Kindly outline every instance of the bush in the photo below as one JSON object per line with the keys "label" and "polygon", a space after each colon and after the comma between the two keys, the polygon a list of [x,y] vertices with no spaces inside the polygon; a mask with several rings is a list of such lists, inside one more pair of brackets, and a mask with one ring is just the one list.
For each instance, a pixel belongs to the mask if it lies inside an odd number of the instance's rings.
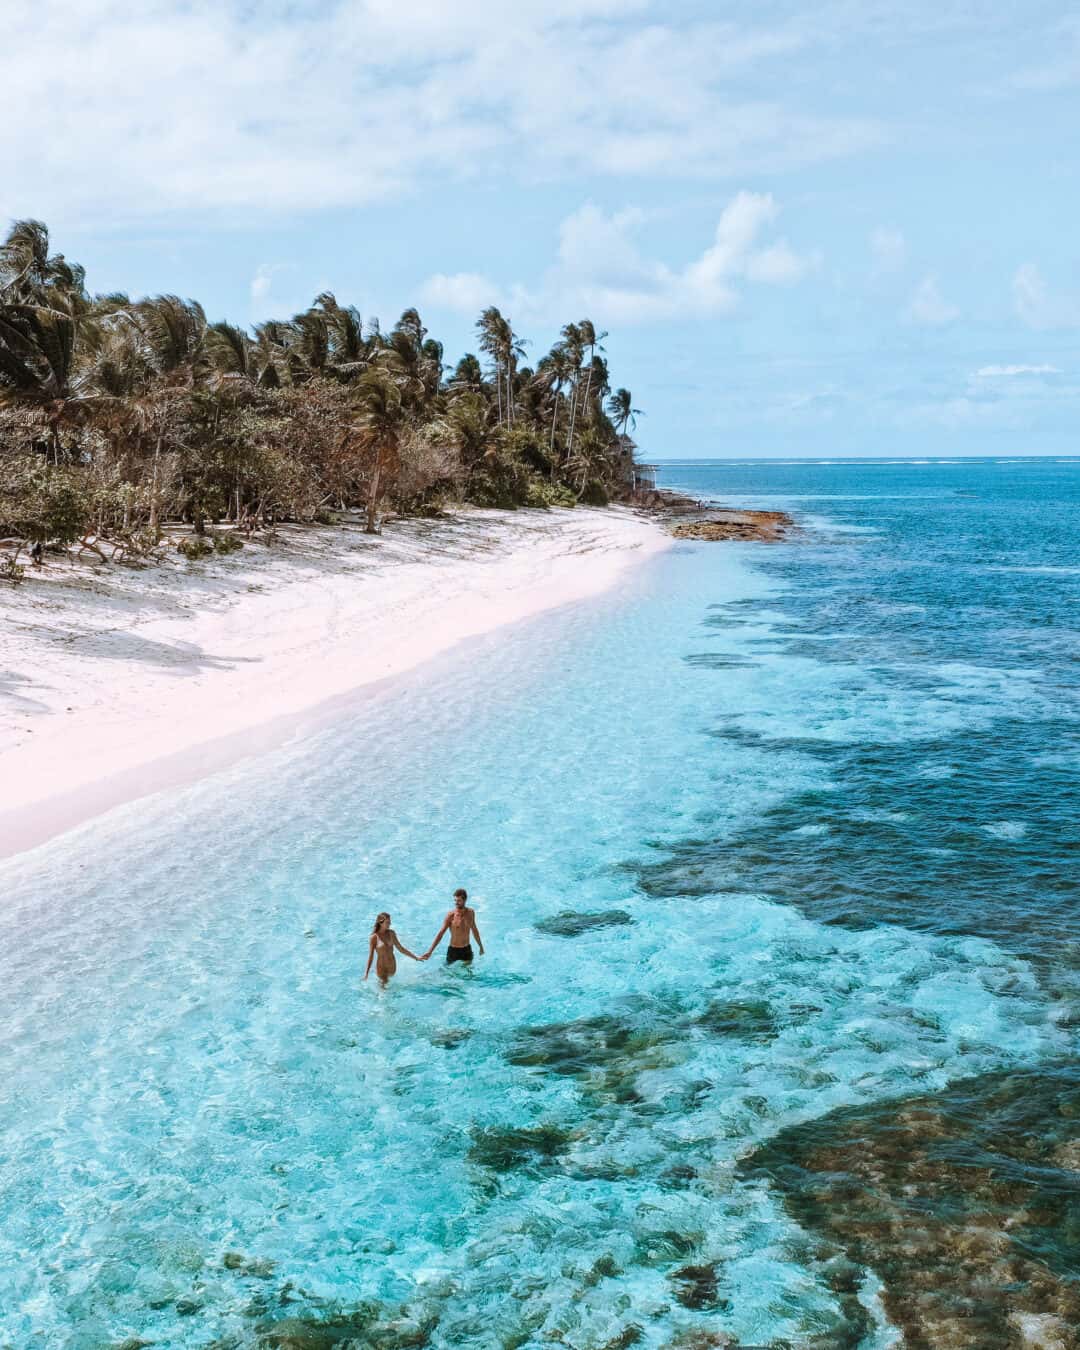
{"label": "bush", "polygon": [[16,562],[16,555],[4,555],[0,561],[0,581],[9,581],[16,585],[24,578],[25,568]]}
{"label": "bush", "polygon": [[537,478],[531,478],[528,484],[525,500],[525,505],[532,508],[573,507],[578,503],[572,491],[565,484],[552,482]]}
{"label": "bush", "polygon": [[0,534],[26,540],[33,543],[67,545],[80,539],[88,524],[88,503],[77,469],[45,465],[35,457],[16,456],[0,460]]}
{"label": "bush", "polygon": [[195,535],[182,537],[176,544],[177,551],[188,561],[195,561],[206,557],[213,553],[214,545],[207,538]]}
{"label": "bush", "polygon": [[228,555],[240,551],[244,546],[244,542],[234,532],[215,535],[213,539],[213,551],[221,555]]}
{"label": "bush", "polygon": [[609,496],[603,485],[595,479],[590,479],[581,492],[579,500],[585,505],[597,507],[603,507],[609,505]]}

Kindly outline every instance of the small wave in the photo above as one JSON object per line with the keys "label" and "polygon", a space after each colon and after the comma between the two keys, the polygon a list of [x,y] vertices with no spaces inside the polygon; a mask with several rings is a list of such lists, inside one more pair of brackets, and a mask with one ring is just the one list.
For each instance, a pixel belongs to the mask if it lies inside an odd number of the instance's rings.
{"label": "small wave", "polygon": [[830,833],[830,825],[823,823],[815,823],[801,826],[792,831],[792,835],[803,837],[819,837]]}
{"label": "small wave", "polygon": [[951,765],[938,765],[931,764],[921,767],[917,772],[917,777],[933,780],[947,779],[956,775],[957,769]]}
{"label": "small wave", "polygon": [[1028,828],[1025,823],[1012,821],[1001,821],[980,827],[984,832],[994,838],[1009,841],[1017,841],[1024,837]]}

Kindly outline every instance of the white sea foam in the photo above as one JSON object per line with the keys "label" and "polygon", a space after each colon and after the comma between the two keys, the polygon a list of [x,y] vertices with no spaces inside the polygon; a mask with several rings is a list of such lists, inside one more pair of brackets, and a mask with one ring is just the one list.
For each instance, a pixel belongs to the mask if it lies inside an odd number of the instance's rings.
{"label": "white sea foam", "polygon": [[994,838],[1011,842],[1020,840],[1025,836],[1028,830],[1028,826],[1025,822],[1011,821],[1006,820],[980,826],[984,832]]}

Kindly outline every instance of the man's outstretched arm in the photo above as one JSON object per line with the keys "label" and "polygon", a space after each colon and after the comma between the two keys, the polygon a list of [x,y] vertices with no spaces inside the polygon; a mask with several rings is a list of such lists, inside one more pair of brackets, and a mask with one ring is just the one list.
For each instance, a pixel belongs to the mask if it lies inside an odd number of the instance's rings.
{"label": "man's outstretched arm", "polygon": [[450,915],[445,918],[441,927],[426,953],[419,959],[427,960],[431,955],[439,944],[443,936],[450,927]]}
{"label": "man's outstretched arm", "polygon": [[484,955],[484,947],[476,921],[474,912],[471,918],[471,927],[472,933],[475,937],[478,945],[480,954]]}

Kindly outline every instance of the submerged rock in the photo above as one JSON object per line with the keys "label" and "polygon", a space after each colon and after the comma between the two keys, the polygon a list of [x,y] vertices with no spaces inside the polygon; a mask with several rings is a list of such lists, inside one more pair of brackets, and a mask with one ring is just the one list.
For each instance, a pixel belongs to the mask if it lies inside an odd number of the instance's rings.
{"label": "submerged rock", "polygon": [[609,927],[631,925],[634,921],[630,915],[621,910],[611,910],[602,912],[590,913],[565,911],[535,924],[536,930],[547,935],[563,937],[576,937],[588,932]]}
{"label": "submerged rock", "polygon": [[777,1033],[777,1027],[770,1005],[763,1000],[731,1001],[720,1000],[712,1003],[696,1020],[696,1024],[709,1035],[744,1039],[756,1042],[763,1042],[774,1038]]}
{"label": "submerged rock", "polygon": [[498,1127],[474,1128],[468,1155],[469,1161],[498,1172],[504,1172],[522,1168],[550,1165],[567,1149],[572,1137],[569,1132],[551,1124],[527,1127]]}
{"label": "submerged rock", "polygon": [[405,1317],[391,1318],[373,1305],[365,1304],[352,1311],[319,1319],[291,1317],[265,1327],[260,1332],[259,1345],[267,1350],[353,1350],[361,1346],[368,1350],[408,1350],[429,1345],[437,1324],[435,1317],[420,1321]]}
{"label": "submerged rock", "polygon": [[718,1286],[718,1275],[715,1262],[703,1265],[687,1265],[673,1272],[669,1277],[675,1286],[675,1298],[685,1307],[698,1311],[725,1309],[730,1307],[729,1301],[720,1297]]}
{"label": "submerged rock", "polygon": [[884,1308],[913,1350],[1013,1350],[1017,1347],[1077,1350],[1080,1324],[1080,1177],[1066,1165],[1080,1136],[1080,1070],[1071,1066],[1013,1073],[997,1073],[960,1083],[939,1095],[840,1110],[819,1121],[785,1130],[744,1165],[743,1171],[774,1180],[800,1224],[826,1236],[859,1265],[874,1270],[882,1283]]}

